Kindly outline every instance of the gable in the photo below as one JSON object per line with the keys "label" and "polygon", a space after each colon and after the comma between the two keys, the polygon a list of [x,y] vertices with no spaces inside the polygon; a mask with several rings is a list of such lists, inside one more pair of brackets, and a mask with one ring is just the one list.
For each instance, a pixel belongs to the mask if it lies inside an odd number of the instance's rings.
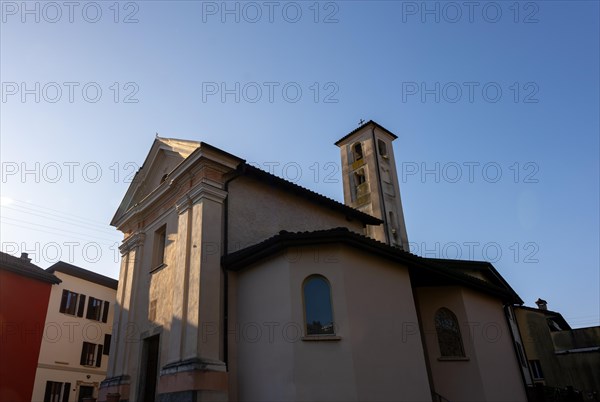
{"label": "gable", "polygon": [[152,164],[145,175],[144,179],[140,181],[131,201],[134,205],[141,201],[168,178],[168,174],[174,170],[185,158],[179,153],[163,149],[159,149]]}
{"label": "gable", "polygon": [[124,197],[111,222],[114,225],[127,211],[145,198],[161,185],[163,181],[168,180],[168,175],[193,152],[200,147],[200,142],[174,139],[163,138],[157,136],[154,141],[144,162],[134,177]]}

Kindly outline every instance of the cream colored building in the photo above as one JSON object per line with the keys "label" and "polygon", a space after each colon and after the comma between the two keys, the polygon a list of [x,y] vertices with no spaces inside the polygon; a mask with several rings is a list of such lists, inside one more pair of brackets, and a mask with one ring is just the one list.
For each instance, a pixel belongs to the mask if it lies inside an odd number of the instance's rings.
{"label": "cream colored building", "polygon": [[91,271],[60,261],[45,270],[61,280],[60,284],[53,287],[50,296],[36,374],[32,400],[36,402],[74,402],[97,397],[100,382],[105,379],[109,360],[114,306],[116,297],[117,281]]}
{"label": "cream colored building", "polygon": [[523,372],[517,353],[518,335],[505,312],[522,301],[490,263],[423,258],[410,254],[392,143],[397,136],[371,120],[339,140],[345,200],[343,204],[251,166],[242,159],[205,143],[157,137],[111,223],[124,233],[113,342],[106,380],[101,385],[99,401],[169,401],[522,401],[526,400]]}

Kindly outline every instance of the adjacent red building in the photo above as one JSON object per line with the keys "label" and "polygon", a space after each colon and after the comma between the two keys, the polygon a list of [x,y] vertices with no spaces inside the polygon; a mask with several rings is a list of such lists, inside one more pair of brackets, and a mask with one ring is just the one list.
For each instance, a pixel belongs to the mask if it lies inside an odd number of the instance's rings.
{"label": "adjacent red building", "polygon": [[57,277],[32,264],[26,253],[21,254],[21,258],[0,252],[0,401],[9,402],[31,401],[32,394],[38,359],[43,333],[48,303],[52,284],[61,283]]}

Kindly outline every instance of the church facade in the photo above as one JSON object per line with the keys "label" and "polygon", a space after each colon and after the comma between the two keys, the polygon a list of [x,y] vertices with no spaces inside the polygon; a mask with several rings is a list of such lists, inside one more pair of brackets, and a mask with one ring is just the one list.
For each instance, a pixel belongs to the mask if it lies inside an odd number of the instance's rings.
{"label": "church facade", "polygon": [[111,223],[124,233],[122,260],[107,378],[101,385],[99,401],[368,401],[475,401],[526,400],[527,363],[519,353],[521,342],[512,317],[512,306],[523,302],[490,263],[423,258],[410,254],[392,143],[397,136],[371,120],[339,140],[345,200],[342,204],[247,164],[244,160],[203,142],[156,138],[144,163],[127,192]]}

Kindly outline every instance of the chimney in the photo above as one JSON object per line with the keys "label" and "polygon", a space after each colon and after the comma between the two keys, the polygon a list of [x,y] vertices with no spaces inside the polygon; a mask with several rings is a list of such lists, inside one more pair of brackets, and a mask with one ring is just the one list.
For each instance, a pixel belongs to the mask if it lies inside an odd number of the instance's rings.
{"label": "chimney", "polygon": [[23,260],[28,261],[26,262],[31,262],[31,258],[28,257],[28,253],[21,253],[21,257],[19,257]]}
{"label": "chimney", "polygon": [[547,301],[544,300],[540,298],[537,298],[539,299],[535,302],[540,310],[547,310]]}

